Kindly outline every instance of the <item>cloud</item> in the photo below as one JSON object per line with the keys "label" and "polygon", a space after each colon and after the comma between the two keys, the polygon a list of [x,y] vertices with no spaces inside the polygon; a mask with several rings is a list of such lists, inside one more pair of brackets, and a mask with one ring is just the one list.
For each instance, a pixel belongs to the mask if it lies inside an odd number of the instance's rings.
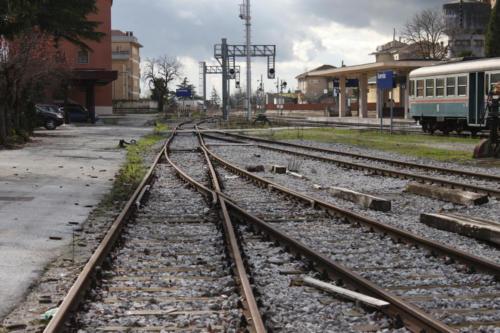
{"label": "cloud", "polygon": [[[392,39],[393,28],[400,30],[406,21],[419,11],[429,8],[439,9],[447,0],[407,0],[403,2],[399,0],[275,0],[271,1],[251,1],[252,44],[275,44],[277,48],[276,68],[278,76],[288,81],[288,87],[295,87],[294,76],[323,64],[339,66],[342,60],[349,65],[373,61],[374,57],[369,55],[376,47]],[[213,58],[213,45],[220,43],[222,38],[227,38],[230,44],[243,44],[245,40],[245,31],[244,22],[238,17],[240,0],[121,0],[114,2],[112,9],[112,25],[114,29],[133,31],[144,47],[141,51],[141,58],[156,57],[164,54],[179,57],[184,64],[184,71],[190,82],[198,86],[198,61],[216,62]],[[261,74],[266,76],[267,66],[264,59],[254,59],[252,67],[253,75],[252,84],[256,86]],[[214,86],[220,90],[221,81],[218,76],[209,76],[208,81],[208,92]],[[241,83],[245,83],[245,61],[242,57],[238,61],[242,69]],[[274,87],[275,83],[264,78],[266,88]]]}

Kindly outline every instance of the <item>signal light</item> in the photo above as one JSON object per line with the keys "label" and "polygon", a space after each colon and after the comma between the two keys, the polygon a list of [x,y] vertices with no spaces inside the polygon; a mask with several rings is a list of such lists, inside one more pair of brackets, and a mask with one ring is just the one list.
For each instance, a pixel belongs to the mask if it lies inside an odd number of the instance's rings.
{"label": "signal light", "polygon": [[275,77],[275,70],[274,68],[270,68],[269,70],[268,68],[268,78],[270,79],[274,79]]}

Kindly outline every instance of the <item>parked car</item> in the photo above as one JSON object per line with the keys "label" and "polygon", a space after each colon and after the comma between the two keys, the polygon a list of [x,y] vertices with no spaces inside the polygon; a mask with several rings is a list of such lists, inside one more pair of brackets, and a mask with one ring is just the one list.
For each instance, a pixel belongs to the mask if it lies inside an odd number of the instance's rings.
{"label": "parked car", "polygon": [[[86,122],[90,120],[90,116],[89,112],[86,108],[79,104],[67,104],[66,106],[69,114],[69,118],[70,122]],[[60,105],[59,109],[62,113],[65,110],[64,105]],[[96,112],[95,117],[95,121],[100,120]]]}
{"label": "parked car", "polygon": [[49,130],[55,130],[56,128],[64,123],[64,116],[63,114],[56,105],[44,104],[39,104],[35,105],[36,112],[37,126],[42,126]]}

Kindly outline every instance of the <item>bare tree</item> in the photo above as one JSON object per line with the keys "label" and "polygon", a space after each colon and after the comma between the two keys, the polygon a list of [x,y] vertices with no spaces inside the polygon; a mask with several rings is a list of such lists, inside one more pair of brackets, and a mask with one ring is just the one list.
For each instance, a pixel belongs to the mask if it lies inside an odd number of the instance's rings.
{"label": "bare tree", "polygon": [[55,47],[54,38],[47,33],[41,31],[36,27],[31,30],[16,37],[14,41],[10,43],[8,57],[2,57],[0,64],[0,145],[4,145],[17,134],[24,133],[25,139],[32,132],[36,124],[36,117],[34,104],[43,101],[46,97],[47,90],[52,91],[60,87],[69,75],[69,70],[65,57]]}
{"label": "bare tree", "polygon": [[403,28],[402,35],[403,39],[409,44],[413,44],[417,49],[421,58],[428,59],[442,59],[446,57],[447,51],[447,47],[443,45],[441,40],[444,35],[445,26],[440,12],[435,10],[426,9],[421,12],[416,14],[407,22]]}
{"label": "bare tree", "polygon": [[152,93],[152,99],[158,101],[158,111],[163,111],[165,101],[168,99],[169,91],[169,84],[175,79],[180,77],[182,65],[177,59],[166,55],[159,56],[161,57],[147,59],[145,70],[143,76],[143,80],[148,83]]}

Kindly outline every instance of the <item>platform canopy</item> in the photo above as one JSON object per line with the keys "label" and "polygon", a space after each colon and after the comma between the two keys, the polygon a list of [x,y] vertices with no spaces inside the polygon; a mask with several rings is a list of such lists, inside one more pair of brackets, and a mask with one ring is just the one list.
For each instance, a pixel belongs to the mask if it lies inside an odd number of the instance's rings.
{"label": "platform canopy", "polygon": [[[339,97],[339,117],[345,117],[347,113],[347,79],[359,79],[359,118],[366,118],[368,113],[368,79],[374,76],[381,71],[395,71],[400,78],[406,79],[406,85],[400,87],[400,99],[404,104],[404,117],[407,118],[408,114],[409,101],[409,96],[407,88],[408,86],[408,76],[409,72],[415,69],[423,67],[430,66],[442,63],[440,60],[397,60],[392,61],[384,61],[344,67],[327,69],[308,72],[307,75],[311,77],[330,77],[338,79],[340,88]],[[376,100],[377,117],[379,117],[385,100],[387,100],[385,94],[388,92],[381,92],[377,88],[377,102]]]}

